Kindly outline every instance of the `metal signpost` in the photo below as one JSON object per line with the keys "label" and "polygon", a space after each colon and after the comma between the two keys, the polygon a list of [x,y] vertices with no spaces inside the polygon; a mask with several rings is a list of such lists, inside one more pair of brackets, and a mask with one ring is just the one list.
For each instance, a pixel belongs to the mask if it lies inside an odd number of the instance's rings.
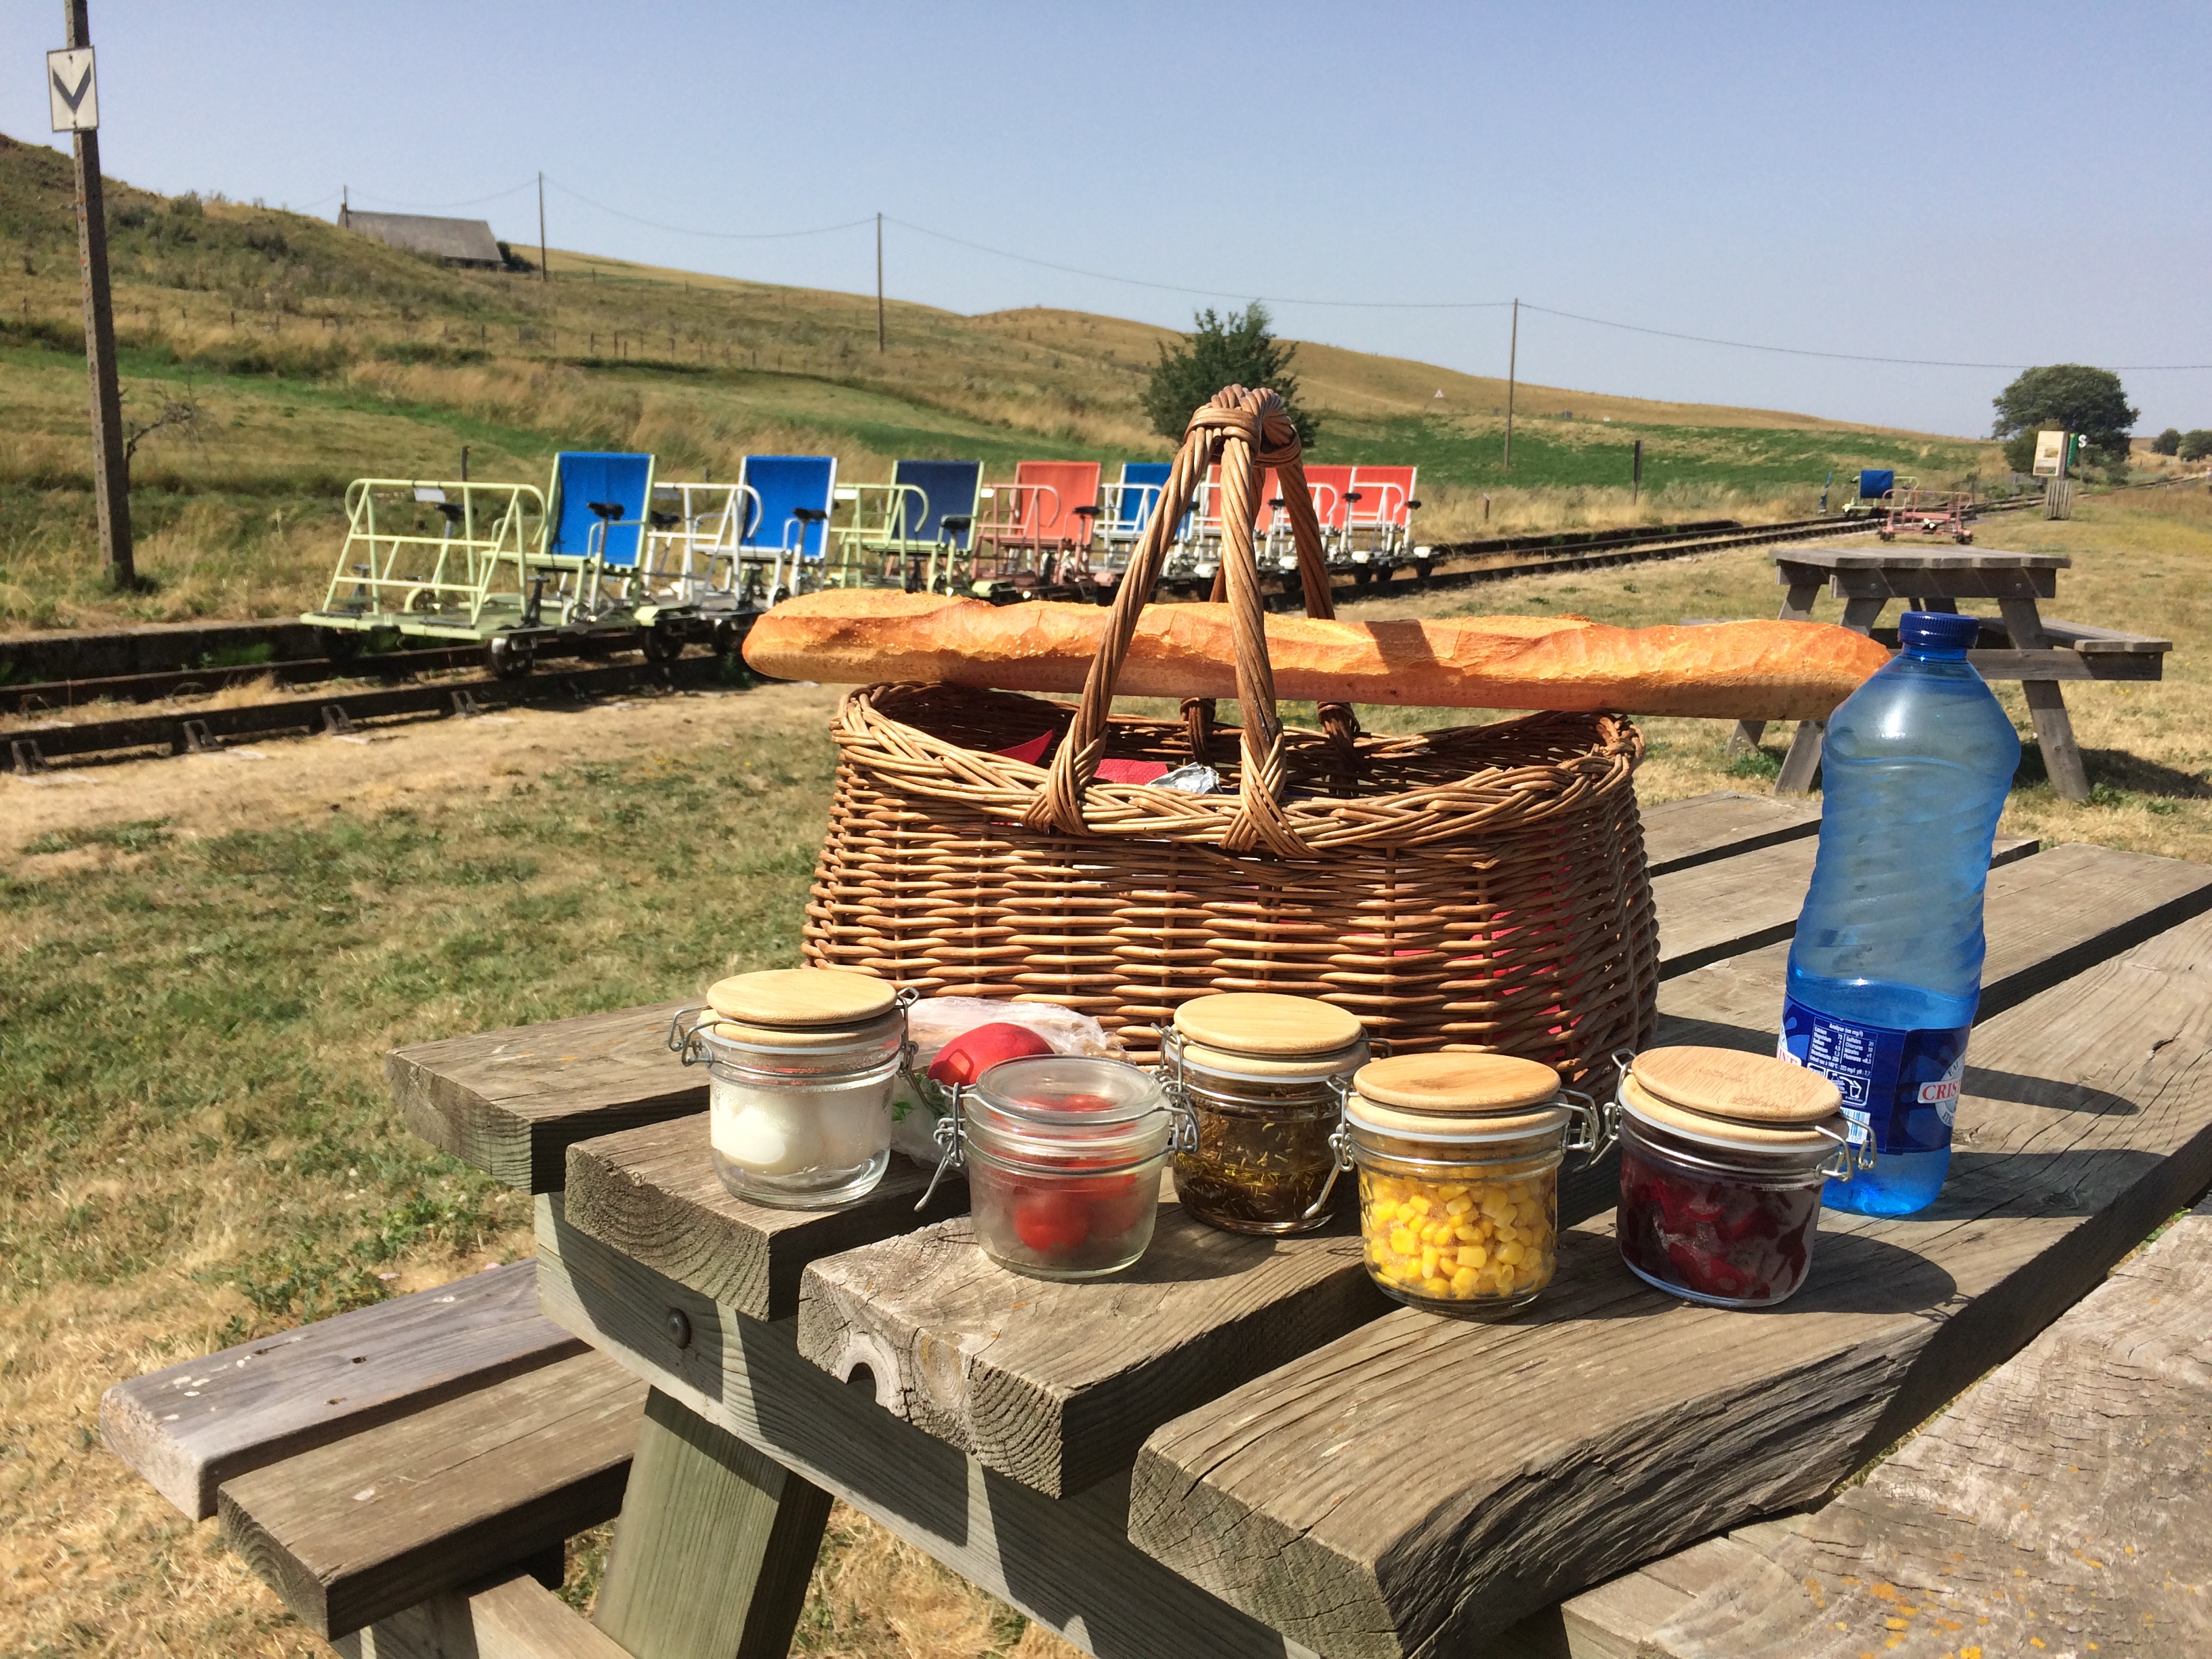
{"label": "metal signpost", "polygon": [[46,56],[52,131],[72,134],[91,416],[94,441],[94,472],[98,524],[105,572],[114,586],[129,589],[136,583],[110,289],[101,176],[97,138],[98,102],[86,0],[64,0],[68,46]]}

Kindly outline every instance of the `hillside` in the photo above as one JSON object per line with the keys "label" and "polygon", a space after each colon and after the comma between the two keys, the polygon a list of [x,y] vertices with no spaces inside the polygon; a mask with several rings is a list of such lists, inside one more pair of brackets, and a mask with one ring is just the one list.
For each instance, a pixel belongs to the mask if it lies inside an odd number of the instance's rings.
{"label": "hillside", "polygon": [[[970,317],[894,300],[878,353],[873,297],[783,288],[555,251],[549,274],[449,270],[299,214],[107,185],[125,418],[143,423],[173,400],[196,406],[198,421],[149,436],[134,460],[134,518],[150,592],[119,600],[97,587],[85,434],[82,331],[69,162],[58,151],[0,139],[0,628],[70,626],[105,617],[278,614],[314,600],[335,551],[339,498],[354,476],[448,476],[466,444],[474,476],[539,479],[556,447],[650,448],[670,476],[731,475],[748,451],[834,452],[848,477],[882,477],[897,456],[975,455],[999,467],[1025,457],[1164,458],[1169,447],[1145,427],[1137,397],[1166,331],[1122,319],[1036,308]],[[1422,535],[1430,539],[1518,526],[1729,514],[1751,518],[1809,508],[1828,472],[1893,464],[1935,483],[1989,465],[1987,446],[1771,411],[1650,402],[1523,384],[1512,473],[1501,469],[1504,381],[1321,345],[1304,345],[1295,366],[1324,424],[1317,459],[1417,462],[1424,468]],[[1629,444],[1645,441],[1645,492],[1628,502]]]}

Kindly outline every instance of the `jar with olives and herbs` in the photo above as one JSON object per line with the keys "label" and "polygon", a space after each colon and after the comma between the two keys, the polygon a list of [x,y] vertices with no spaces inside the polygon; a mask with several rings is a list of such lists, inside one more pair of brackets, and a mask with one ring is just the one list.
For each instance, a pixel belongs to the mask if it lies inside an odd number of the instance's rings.
{"label": "jar with olives and herbs", "polygon": [[1337,1157],[1331,1140],[1340,1124],[1346,1086],[1369,1054],[1364,1026],[1349,1011],[1316,1000],[1271,994],[1231,993],[1202,997],[1181,1005],[1163,1043],[1162,1077],[1195,1121],[1195,1146],[1177,1154],[1174,1164],[1176,1194],[1184,1209],[1212,1225],[1239,1232],[1280,1236],[1322,1226],[1333,1214],[1332,1174]]}

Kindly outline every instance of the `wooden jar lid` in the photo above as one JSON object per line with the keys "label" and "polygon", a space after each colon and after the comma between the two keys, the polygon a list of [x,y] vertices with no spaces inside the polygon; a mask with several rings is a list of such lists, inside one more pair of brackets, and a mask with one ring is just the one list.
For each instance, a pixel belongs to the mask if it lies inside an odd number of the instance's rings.
{"label": "wooden jar lid", "polygon": [[1553,1067],[1525,1059],[1487,1053],[1438,1053],[1391,1057],[1370,1061],[1355,1075],[1352,1087],[1358,1098],[1352,1109],[1358,1123],[1395,1133],[1502,1137],[1553,1130],[1565,1122],[1565,1110],[1554,1103],[1560,1091],[1560,1078]]}
{"label": "wooden jar lid", "polygon": [[1228,993],[1201,997],[1179,1006],[1174,1016],[1174,1027],[1185,1039],[1220,1053],[1262,1059],[1285,1059],[1334,1053],[1361,1041],[1365,1030],[1358,1018],[1342,1007],[1311,998],[1261,993]]}
{"label": "wooden jar lid", "polygon": [[795,1030],[859,1027],[884,1017],[896,1007],[896,989],[890,982],[875,976],[836,969],[799,969],[757,971],[724,978],[709,988],[706,998],[717,1014],[748,1027]]}
{"label": "wooden jar lid", "polygon": [[1687,1109],[1661,1100],[1639,1088],[1632,1076],[1624,1081],[1620,1097],[1632,1115],[1659,1127],[1707,1143],[1756,1151],[1780,1152],[1819,1150],[1824,1153],[1833,1149],[1837,1138],[1848,1134],[1848,1125],[1839,1111],[1829,1118],[1797,1124],[1755,1124]]}
{"label": "wooden jar lid", "polygon": [[1741,1124],[1781,1127],[1825,1121],[1841,1110],[1841,1097],[1834,1083],[1819,1073],[1775,1057],[1711,1047],[1680,1046],[1649,1049],[1635,1056],[1629,1075],[1644,1097],[1669,1106]]}

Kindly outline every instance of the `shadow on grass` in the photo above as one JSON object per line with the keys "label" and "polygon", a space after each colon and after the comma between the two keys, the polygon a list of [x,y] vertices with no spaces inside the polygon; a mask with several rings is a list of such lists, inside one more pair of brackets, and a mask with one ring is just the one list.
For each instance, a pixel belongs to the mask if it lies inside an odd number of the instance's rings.
{"label": "shadow on grass", "polygon": [[[2212,781],[2202,774],[2185,772],[2120,750],[2093,749],[2082,750],[2085,767],[2093,781],[2092,805],[2125,805],[2130,796],[2147,796],[2166,800],[2212,799]],[[2015,789],[2049,786],[2049,775],[2039,741],[2023,741],[2021,763],[2013,783]]]}

